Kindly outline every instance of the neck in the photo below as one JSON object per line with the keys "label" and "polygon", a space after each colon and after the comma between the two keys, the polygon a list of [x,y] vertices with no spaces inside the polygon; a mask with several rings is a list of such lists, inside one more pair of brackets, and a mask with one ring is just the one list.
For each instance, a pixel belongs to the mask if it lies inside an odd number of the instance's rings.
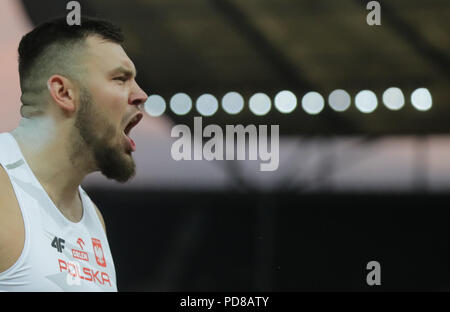
{"label": "neck", "polygon": [[17,128],[10,132],[16,140],[27,162],[34,174],[57,207],[61,210],[68,210],[66,214],[73,215],[78,215],[73,211],[80,202],[78,191],[79,186],[86,175],[94,171],[88,164],[86,153],[81,153],[79,158],[73,148],[73,127],[65,128],[61,125],[58,126],[50,117],[40,117],[31,119],[22,119]]}

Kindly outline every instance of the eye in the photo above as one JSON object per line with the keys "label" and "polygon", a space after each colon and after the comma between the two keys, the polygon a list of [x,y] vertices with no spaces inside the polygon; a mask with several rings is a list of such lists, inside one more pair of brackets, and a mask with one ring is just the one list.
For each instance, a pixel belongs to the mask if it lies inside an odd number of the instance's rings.
{"label": "eye", "polygon": [[121,76],[113,78],[113,80],[117,80],[122,82],[126,82],[128,79],[128,78],[124,76]]}

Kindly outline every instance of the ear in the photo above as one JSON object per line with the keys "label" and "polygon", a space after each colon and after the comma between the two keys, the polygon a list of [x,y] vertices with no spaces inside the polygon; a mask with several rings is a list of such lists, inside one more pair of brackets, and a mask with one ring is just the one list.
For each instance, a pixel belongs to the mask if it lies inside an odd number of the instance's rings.
{"label": "ear", "polygon": [[64,111],[71,113],[75,112],[76,108],[75,97],[75,86],[70,80],[63,76],[59,75],[52,75],[47,81],[47,86],[51,97],[56,104]]}

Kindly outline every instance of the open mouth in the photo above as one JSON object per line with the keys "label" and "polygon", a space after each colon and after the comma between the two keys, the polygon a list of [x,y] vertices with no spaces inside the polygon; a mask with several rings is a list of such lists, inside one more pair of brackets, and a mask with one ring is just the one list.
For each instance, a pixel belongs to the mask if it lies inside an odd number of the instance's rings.
{"label": "open mouth", "polygon": [[128,136],[133,127],[134,127],[139,123],[143,116],[142,113],[138,113],[130,120],[126,127],[124,131],[125,135],[127,135]]}
{"label": "open mouth", "polygon": [[143,115],[142,113],[138,113],[131,119],[127,125],[124,130],[124,134],[127,139],[127,148],[126,146],[127,152],[133,152],[136,150],[136,146],[134,142],[129,136],[130,132],[140,121],[143,117]]}

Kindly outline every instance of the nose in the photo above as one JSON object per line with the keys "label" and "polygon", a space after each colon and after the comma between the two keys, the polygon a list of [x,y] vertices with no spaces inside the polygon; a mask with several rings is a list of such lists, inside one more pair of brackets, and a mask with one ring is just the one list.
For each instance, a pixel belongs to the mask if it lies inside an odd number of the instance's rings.
{"label": "nose", "polygon": [[140,87],[136,82],[135,80],[134,83],[135,85],[132,92],[130,95],[129,102],[130,105],[139,106],[140,106],[145,103],[148,97],[148,96]]}

